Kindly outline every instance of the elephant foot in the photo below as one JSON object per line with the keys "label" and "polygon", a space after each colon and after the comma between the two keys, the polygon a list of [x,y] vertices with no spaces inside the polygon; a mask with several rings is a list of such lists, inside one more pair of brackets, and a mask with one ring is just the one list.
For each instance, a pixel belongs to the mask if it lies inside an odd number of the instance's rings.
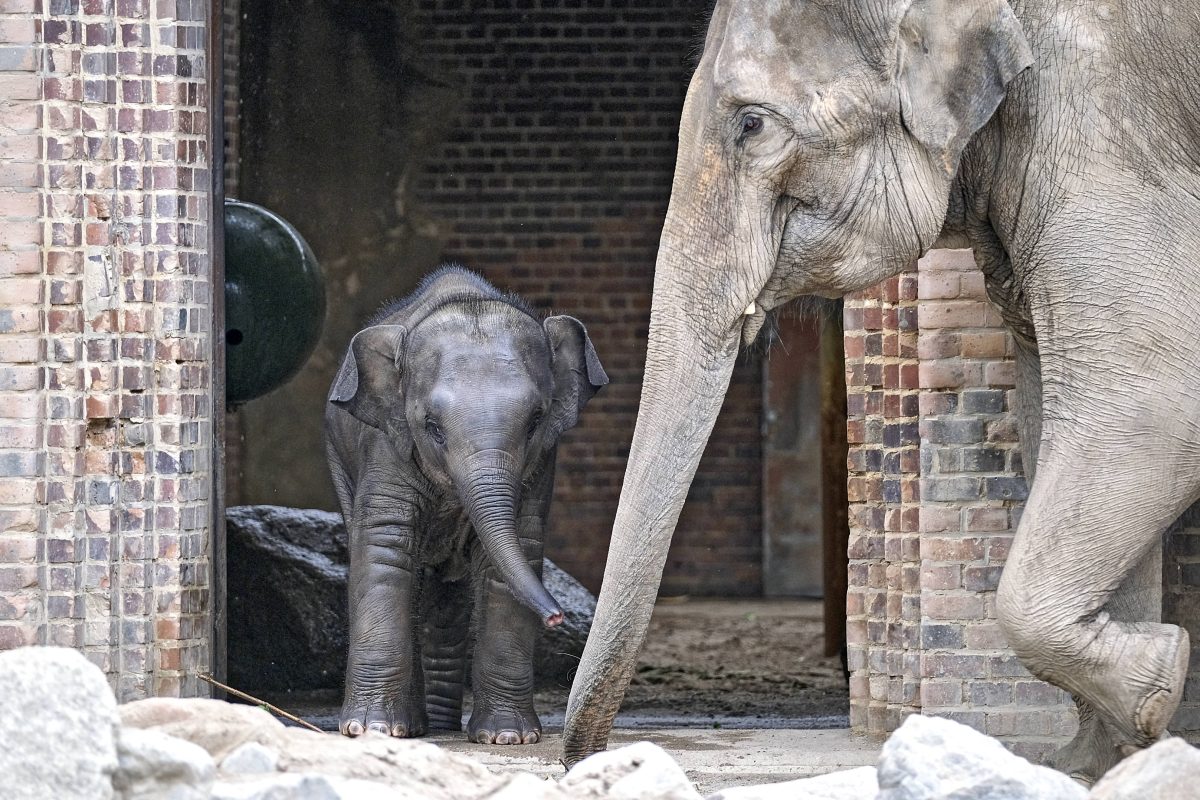
{"label": "elephant foot", "polygon": [[1121,758],[1152,744],[1164,736],[1168,724],[1182,698],[1190,654],[1190,643],[1187,631],[1177,626],[1148,623],[1133,625],[1110,623],[1119,627],[1119,639],[1108,643],[1119,648],[1120,657],[1110,660],[1111,667],[1093,674],[1094,696],[1089,699],[1103,718],[1103,728],[1112,733],[1111,739]]}
{"label": "elephant foot", "polygon": [[477,699],[468,726],[468,739],[481,744],[512,745],[537,743],[541,738],[541,721],[530,703],[519,711],[510,706],[495,706]]}
{"label": "elephant foot", "polygon": [[354,737],[370,732],[401,738],[421,737],[426,733],[428,726],[425,710],[415,706],[406,700],[392,700],[375,697],[362,697],[352,696],[344,702],[339,721],[339,730],[343,735]]}
{"label": "elephant foot", "polygon": [[1064,773],[1082,785],[1089,788],[1122,759],[1122,754],[1113,737],[1093,708],[1087,702],[1076,699],[1079,710],[1079,730],[1073,739],[1046,759],[1045,765]]}

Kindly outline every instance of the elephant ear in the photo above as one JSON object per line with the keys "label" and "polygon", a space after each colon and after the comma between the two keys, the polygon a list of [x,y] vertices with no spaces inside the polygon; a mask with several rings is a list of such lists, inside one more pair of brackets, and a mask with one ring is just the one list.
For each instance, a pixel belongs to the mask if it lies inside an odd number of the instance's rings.
{"label": "elephant ear", "polygon": [[914,0],[902,19],[899,31],[898,83],[902,121],[908,131],[925,146],[951,177],[957,170],[959,159],[971,136],[989,120],[1004,97],[1008,83],[1033,63],[1033,56],[1020,24],[1006,0]]}
{"label": "elephant ear", "polygon": [[551,413],[555,430],[558,435],[575,425],[583,408],[599,389],[610,383],[584,325],[577,319],[564,315],[548,317],[543,324],[551,346],[554,387],[554,397]]}
{"label": "elephant ear", "polygon": [[406,333],[406,329],[399,325],[377,325],[366,328],[355,335],[336,377],[328,400],[365,423],[381,430],[387,430],[393,421],[403,416],[400,379]]}

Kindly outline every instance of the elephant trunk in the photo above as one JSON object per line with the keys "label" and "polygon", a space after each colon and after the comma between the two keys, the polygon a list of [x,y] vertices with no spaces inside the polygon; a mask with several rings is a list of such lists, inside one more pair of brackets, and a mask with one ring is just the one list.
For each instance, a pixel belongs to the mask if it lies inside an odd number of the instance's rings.
{"label": "elephant trunk", "polygon": [[548,592],[522,551],[516,525],[516,513],[519,500],[520,480],[515,460],[506,452],[499,450],[482,450],[465,459],[454,472],[454,479],[470,520],[489,557],[518,601],[538,615],[546,627],[553,627],[563,622],[563,611],[557,602]]}
{"label": "elephant trunk", "polygon": [[645,375],[639,411],[594,621],[570,695],[564,730],[564,761],[568,766],[606,746],[608,734],[631,678],[650,621],[671,539],[690,485],[728,388],[738,349],[740,325],[715,334],[696,330],[684,298],[689,292],[675,276],[680,274],[665,235],[656,275]]}

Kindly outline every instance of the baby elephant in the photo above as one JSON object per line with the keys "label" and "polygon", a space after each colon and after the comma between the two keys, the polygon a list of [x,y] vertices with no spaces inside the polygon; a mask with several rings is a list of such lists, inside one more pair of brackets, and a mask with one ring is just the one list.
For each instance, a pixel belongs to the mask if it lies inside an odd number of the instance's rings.
{"label": "baby elephant", "polygon": [[421,736],[428,729],[460,730],[468,635],[474,640],[471,678],[474,702],[467,732],[473,741],[490,744],[529,744],[540,740],[540,721],[533,707],[533,651],[539,623],[552,627],[562,621],[562,611],[541,583],[545,522],[551,499],[558,437],[574,425],[585,403],[609,381],[583,325],[571,316],[552,316],[539,324],[528,308],[468,270],[450,266],[426,278],[414,294],[386,309],[353,338],[330,393],[325,414],[328,461],[350,539],[350,633],[345,695],[339,730],[352,737],[369,730],[401,737]]}

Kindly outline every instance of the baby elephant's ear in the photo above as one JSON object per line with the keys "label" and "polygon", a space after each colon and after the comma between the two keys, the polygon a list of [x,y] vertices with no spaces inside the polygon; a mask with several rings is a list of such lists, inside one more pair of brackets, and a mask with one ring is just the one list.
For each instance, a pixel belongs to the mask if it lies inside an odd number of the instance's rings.
{"label": "baby elephant's ear", "polygon": [[331,403],[346,410],[362,422],[386,431],[391,420],[404,418],[400,384],[400,375],[407,329],[399,325],[377,325],[366,328],[355,335],[333,384],[329,397]]}
{"label": "baby elephant's ear", "polygon": [[575,425],[582,409],[600,388],[608,384],[609,380],[602,366],[584,325],[577,319],[564,315],[548,317],[543,324],[552,349],[554,388],[553,416],[555,425],[560,433]]}

